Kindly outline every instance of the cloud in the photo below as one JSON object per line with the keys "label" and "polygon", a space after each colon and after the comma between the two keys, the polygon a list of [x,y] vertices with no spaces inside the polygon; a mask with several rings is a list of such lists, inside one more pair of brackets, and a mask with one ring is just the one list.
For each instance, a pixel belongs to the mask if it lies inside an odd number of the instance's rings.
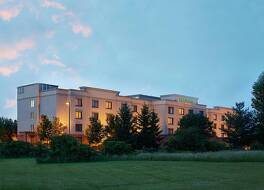
{"label": "cloud", "polygon": [[6,109],[15,108],[17,104],[17,103],[16,99],[7,99],[5,103],[5,106],[4,106]]}
{"label": "cloud", "polygon": [[78,23],[72,23],[72,30],[75,34],[79,34],[79,33],[83,35],[83,37],[87,38],[90,37],[90,36],[92,32],[91,28],[89,26],[85,25],[82,24],[77,22]]}
{"label": "cloud", "polygon": [[42,2],[42,6],[48,8],[52,8],[56,9],[65,10],[66,9],[64,5],[61,3],[60,3],[53,1],[47,0],[43,0]]}
{"label": "cloud", "polygon": [[19,64],[15,64],[17,65],[2,66],[0,66],[0,75],[6,76],[10,76],[10,75],[15,73],[19,71],[21,65]]}
{"label": "cloud", "polygon": [[24,39],[19,41],[14,44],[0,44],[0,60],[14,60],[16,59],[25,51],[33,48],[34,46],[35,45],[33,40],[28,39]]}
{"label": "cloud", "polygon": [[60,59],[57,55],[54,55],[52,59],[49,59],[41,57],[40,59],[42,64],[45,65],[51,65],[61,67],[66,67],[65,64],[62,63]]}
{"label": "cloud", "polygon": [[9,21],[14,18],[18,16],[20,13],[22,9],[20,8],[22,7],[14,7],[12,8],[0,10],[0,19],[4,20],[5,21]]}
{"label": "cloud", "polygon": [[55,33],[55,31],[48,31],[48,33],[47,31],[45,35],[46,37],[46,38],[50,39],[54,37]]}

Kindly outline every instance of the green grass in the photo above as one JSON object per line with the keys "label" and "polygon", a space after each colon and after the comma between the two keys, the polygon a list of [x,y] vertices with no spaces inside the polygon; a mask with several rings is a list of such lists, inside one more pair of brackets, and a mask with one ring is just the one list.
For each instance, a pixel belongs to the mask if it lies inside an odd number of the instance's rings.
{"label": "green grass", "polygon": [[6,189],[23,190],[27,189],[50,190],[76,189],[80,190],[84,189],[125,190],[156,190],[160,189],[170,190],[174,189],[197,190],[233,190],[237,189],[244,190],[264,190],[264,163],[260,162],[201,162],[165,161],[119,161],[99,162],[81,163],[59,164],[36,164],[35,159],[0,159],[0,190]]}

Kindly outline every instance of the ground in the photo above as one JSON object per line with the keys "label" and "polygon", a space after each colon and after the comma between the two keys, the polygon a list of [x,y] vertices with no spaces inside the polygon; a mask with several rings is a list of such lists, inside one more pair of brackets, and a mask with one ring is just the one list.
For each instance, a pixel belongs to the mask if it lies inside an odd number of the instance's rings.
{"label": "ground", "polygon": [[264,163],[259,162],[255,163],[245,162],[241,163],[201,162],[197,162],[159,161],[119,161],[99,162],[81,163],[59,164],[36,164],[35,159],[0,159],[0,190],[24,190],[28,189],[51,190],[76,189],[80,190],[84,189],[124,190],[158,190],[162,189],[169,190],[175,189],[194,190],[233,190],[237,189],[244,190],[264,190]]}

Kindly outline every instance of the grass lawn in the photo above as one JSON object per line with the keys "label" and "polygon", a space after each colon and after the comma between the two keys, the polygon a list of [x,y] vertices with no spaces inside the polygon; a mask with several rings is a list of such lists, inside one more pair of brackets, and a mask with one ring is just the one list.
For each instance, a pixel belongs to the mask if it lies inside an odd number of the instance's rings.
{"label": "grass lawn", "polygon": [[152,161],[119,161],[99,162],[81,163],[59,164],[36,164],[35,159],[0,159],[0,190],[9,189],[19,190],[30,189],[48,190],[51,189],[57,190],[68,189],[82,189],[131,190],[154,190],[161,189],[169,190],[173,189],[198,190],[238,190],[264,190],[264,162],[258,162],[255,163],[251,162],[208,162]]}

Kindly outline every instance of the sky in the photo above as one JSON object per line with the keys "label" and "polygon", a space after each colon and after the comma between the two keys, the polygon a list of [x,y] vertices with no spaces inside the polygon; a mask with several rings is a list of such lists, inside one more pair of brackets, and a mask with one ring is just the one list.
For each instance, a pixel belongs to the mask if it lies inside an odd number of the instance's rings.
{"label": "sky", "polygon": [[89,86],[117,90],[123,95],[144,94],[156,96],[173,93],[199,97],[199,102],[209,106],[232,106],[237,102],[244,101],[250,107],[252,86],[264,68],[264,0],[115,0],[0,0],[0,116],[16,118],[16,87],[22,85],[38,82],[58,85],[63,88],[72,88],[76,89],[81,86]]}

